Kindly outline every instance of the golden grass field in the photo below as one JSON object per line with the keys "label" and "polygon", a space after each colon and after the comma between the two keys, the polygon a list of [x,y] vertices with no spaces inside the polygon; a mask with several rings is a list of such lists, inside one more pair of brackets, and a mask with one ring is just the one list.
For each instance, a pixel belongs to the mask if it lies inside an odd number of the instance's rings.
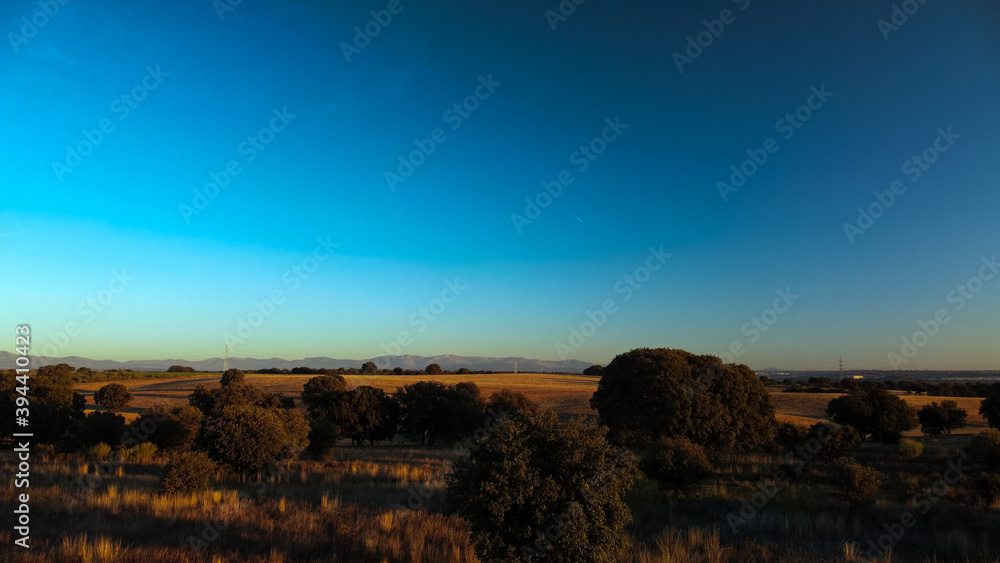
{"label": "golden grass field", "polygon": [[[516,374],[502,374],[373,376],[353,375],[345,376],[348,388],[364,385],[371,385],[392,393],[397,388],[420,381],[432,380],[450,384],[466,381],[475,381],[485,397],[504,388],[517,391],[564,416],[597,414],[589,407],[589,400],[598,385],[598,378],[576,375],[520,373]],[[140,411],[158,403],[174,406],[187,404],[187,397],[198,384],[218,385],[219,376],[207,377],[204,374],[170,379],[120,381],[135,397],[131,406],[125,413],[126,418],[134,418]],[[791,422],[798,425],[808,426],[826,420],[826,405],[833,398],[840,395],[829,393],[784,393],[778,388],[769,388],[779,422]],[[955,433],[974,433],[986,429],[986,422],[978,412],[981,398],[967,397],[943,397],[908,395],[900,393],[901,398],[916,409],[932,402],[953,400],[969,413],[969,426]],[[247,374],[247,382],[262,387],[269,392],[298,397],[304,385],[314,375],[291,375]],[[88,397],[88,405],[93,405],[92,393],[107,383],[80,383],[75,389]],[[919,429],[913,429],[906,435],[920,435]]]}
{"label": "golden grass field", "polygon": [[[149,463],[128,463],[103,471],[91,456],[39,450],[32,454],[32,550],[14,553],[13,562],[144,562],[153,561],[283,563],[293,561],[436,562],[476,563],[466,522],[446,511],[444,478],[457,454],[449,446],[423,447],[394,443],[370,447],[338,447],[321,459],[291,459],[277,464],[274,479],[265,485],[223,478],[208,492],[190,495],[162,493],[159,483],[167,457],[159,456]],[[781,455],[754,452],[721,456],[711,478],[696,496],[662,503],[654,482],[642,477],[625,496],[633,516],[628,543],[615,562],[666,563],[680,561],[739,563],[818,561],[858,563],[869,539],[877,537],[886,522],[895,522],[901,511],[913,508],[912,482],[922,489],[930,485],[969,437],[919,437],[928,448],[918,460],[906,460],[895,447],[866,442],[855,453],[868,465],[878,465],[887,476],[878,504],[867,512],[851,513],[831,489],[825,461],[812,461],[801,476],[794,478],[741,533],[730,532],[726,517],[739,509],[785,461]],[[1000,500],[985,508],[970,507],[957,489],[950,489],[931,515],[923,516],[886,561],[987,563],[1000,557]],[[587,405],[598,379],[582,376],[541,374],[441,375],[437,376],[346,376],[348,388],[368,384],[388,390],[429,378],[446,383],[474,380],[486,396],[500,389],[515,389],[563,416],[596,415]],[[135,396],[129,417],[154,404],[182,405],[197,384],[218,385],[219,375],[195,374],[184,377],[121,381]],[[809,425],[825,419],[826,404],[835,394],[789,393],[770,390],[780,420]],[[247,375],[247,382],[296,398],[310,375]],[[92,489],[71,512],[65,508],[69,484],[84,477]],[[969,434],[986,426],[978,413],[979,398],[954,398],[969,414]],[[901,395],[913,407],[950,398]],[[11,452],[1,452],[0,472],[11,472],[17,463]],[[0,489],[0,506],[13,504],[15,490],[9,485]],[[78,384],[90,403],[101,383]],[[10,545],[13,531],[0,528],[0,542]],[[204,539],[204,548],[192,548],[192,539]]]}

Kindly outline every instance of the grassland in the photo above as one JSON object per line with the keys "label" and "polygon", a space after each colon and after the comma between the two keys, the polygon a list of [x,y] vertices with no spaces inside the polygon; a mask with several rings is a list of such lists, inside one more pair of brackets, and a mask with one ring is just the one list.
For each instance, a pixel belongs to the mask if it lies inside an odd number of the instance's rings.
{"label": "grassland", "polygon": [[[464,521],[446,512],[443,480],[455,455],[451,447],[423,448],[398,443],[374,447],[340,447],[322,460],[288,460],[270,469],[270,482],[221,481],[211,492],[197,495],[162,495],[158,484],[165,460],[109,468],[78,456],[61,456],[37,448],[33,458],[31,491],[32,551],[14,553],[14,561],[254,561],[471,562],[475,560]],[[858,458],[887,475],[877,503],[869,509],[853,513],[831,488],[827,465],[819,460],[807,463],[802,473],[780,488],[747,524],[734,530],[727,523],[782,465],[784,452],[731,455],[716,460],[716,474],[697,496],[662,502],[654,484],[641,478],[625,498],[634,515],[630,547],[621,553],[620,561],[669,562],[861,561],[869,540],[875,540],[906,510],[914,511],[918,499],[941,475],[969,438],[961,436],[918,438],[926,447],[919,459],[905,459],[896,447],[867,443],[857,451]],[[895,545],[886,561],[997,561],[1000,556],[1000,503],[987,508],[971,505],[962,484],[946,488],[932,507]],[[589,377],[536,374],[435,376],[440,382],[476,381],[486,395],[503,388],[518,390],[565,416],[594,414],[587,405],[598,381]],[[122,381],[136,397],[132,413],[158,402],[179,405],[198,383],[217,384],[218,375],[197,374],[173,378]],[[825,418],[825,405],[836,394],[782,393],[776,388],[771,396],[781,419],[808,425]],[[247,380],[270,391],[296,396],[310,376],[249,374]],[[430,376],[348,376],[348,387],[369,384],[389,390]],[[73,480],[87,478],[94,486],[70,512],[65,501]],[[979,399],[955,398],[970,413],[968,434],[986,426],[977,413]],[[913,407],[950,398],[901,395]],[[10,479],[5,479],[0,502],[7,507],[15,501]],[[11,452],[4,452],[0,468],[7,475],[15,468]],[[10,527],[0,529],[0,544],[11,545]],[[78,385],[88,396],[105,382]]]}

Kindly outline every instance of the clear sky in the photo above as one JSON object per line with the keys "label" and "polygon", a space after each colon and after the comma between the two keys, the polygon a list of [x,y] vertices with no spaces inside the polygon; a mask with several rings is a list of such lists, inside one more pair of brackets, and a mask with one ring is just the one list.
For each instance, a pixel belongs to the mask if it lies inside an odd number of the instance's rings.
{"label": "clear sky", "polygon": [[996,369],[1000,366],[1000,279],[987,264],[1000,252],[1000,4],[993,2],[897,2],[913,14],[893,13],[893,2],[612,1],[560,2],[463,1],[413,2],[215,2],[51,2],[11,0],[0,6],[0,180],[4,194],[0,220],[0,318],[9,332],[0,349],[13,349],[15,324],[31,324],[35,354],[121,360],[220,356],[228,339],[232,356],[294,358],[321,356],[364,359],[390,352],[578,359],[601,364],[634,347],[671,347],[729,356],[754,368],[835,369],[841,355],[847,368]]}

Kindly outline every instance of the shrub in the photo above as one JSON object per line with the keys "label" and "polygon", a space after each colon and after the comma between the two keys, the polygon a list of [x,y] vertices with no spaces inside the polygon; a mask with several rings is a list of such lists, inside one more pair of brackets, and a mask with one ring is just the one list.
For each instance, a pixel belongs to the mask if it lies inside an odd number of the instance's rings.
{"label": "shrub", "polygon": [[703,448],[684,437],[672,438],[663,437],[645,452],[640,467],[646,475],[657,482],[661,491],[665,493],[670,492],[676,496],[685,493],[689,493],[712,474],[713,468]]}
{"label": "shrub", "polygon": [[557,425],[555,415],[546,414],[528,418],[501,418],[476,449],[454,462],[453,471],[448,477],[448,502],[469,524],[477,556],[485,563],[517,560],[574,561],[612,561],[629,545],[625,528],[632,517],[622,498],[637,474],[633,455],[608,443],[604,437],[605,429],[581,418],[572,420],[564,426]]}
{"label": "shrub", "polygon": [[923,444],[915,440],[907,438],[903,438],[900,442],[900,450],[904,457],[912,459],[920,456],[924,448]]}
{"label": "shrub", "polygon": [[773,440],[776,424],[773,407],[767,389],[752,370],[742,365],[724,364],[716,356],[698,356],[682,350],[641,348],[619,355],[604,369],[597,389],[590,400],[590,406],[598,411],[601,422],[609,427],[609,435],[614,441],[631,448],[643,448],[664,437],[685,437],[695,443],[708,447],[728,450],[747,449]]}
{"label": "shrub", "polygon": [[431,445],[442,440],[456,440],[475,431],[482,424],[485,403],[481,397],[479,388],[473,382],[465,382],[449,385],[434,381],[422,381],[397,389],[395,397],[399,405],[399,419],[401,432],[409,440],[422,445]]}
{"label": "shrub", "polygon": [[132,448],[132,453],[135,460],[136,461],[143,464],[147,463],[151,460],[158,449],[155,444],[148,442],[143,442]]}
{"label": "shrub", "polygon": [[921,426],[921,432],[931,435],[950,434],[954,429],[965,428],[968,414],[964,409],[959,408],[956,402],[952,400],[945,400],[939,406],[936,402],[923,406],[917,413]]}
{"label": "shrub", "polygon": [[96,459],[100,461],[106,460],[112,450],[111,446],[106,443],[102,442],[91,447],[89,450],[90,455]]}
{"label": "shrub", "polygon": [[876,494],[885,476],[881,473],[873,469],[860,464],[857,460],[850,458],[841,458],[833,465],[836,473],[836,483],[841,494],[846,499],[853,509],[873,502]]}
{"label": "shrub", "polygon": [[[298,448],[308,435],[308,424],[300,424],[296,421],[296,435],[289,435],[288,422],[272,409],[249,405],[233,405],[225,408],[218,416],[210,417],[197,441],[198,449],[206,452],[214,460],[227,465],[237,472],[245,474],[255,472],[276,461],[284,450]],[[296,414],[301,418],[301,413],[290,411]],[[306,435],[299,435],[304,430]]]}
{"label": "shrub", "polygon": [[302,401],[309,411],[310,415],[314,417],[327,416],[330,409],[337,398],[346,391],[346,381],[341,375],[322,375],[310,379],[303,386]]}
{"label": "shrub", "polygon": [[832,399],[827,406],[827,413],[835,423],[853,427],[863,439],[867,434],[878,437],[885,443],[897,443],[901,433],[915,427],[917,423],[917,414],[904,400],[887,390],[874,387],[867,388],[860,386],[856,390],[846,395]]}
{"label": "shrub", "polygon": [[994,470],[1000,469],[1000,430],[990,429],[979,433],[974,436],[967,447],[966,452],[974,461],[984,465]]}
{"label": "shrub", "polygon": [[226,387],[236,385],[241,385],[245,384],[245,374],[242,370],[236,369],[228,369],[221,375],[220,384],[222,387]]}
{"label": "shrub", "polygon": [[982,473],[973,482],[972,490],[974,497],[985,505],[990,506],[1000,498],[1000,474],[992,473]]}
{"label": "shrub", "polygon": [[189,452],[178,455],[166,465],[161,483],[165,493],[192,493],[207,490],[216,469],[215,463],[205,454],[200,452]]}
{"label": "shrub", "polygon": [[800,446],[806,441],[808,433],[807,429],[789,422],[784,422],[778,424],[774,438],[774,443],[779,446],[778,450],[791,450]]}
{"label": "shrub", "polygon": [[125,386],[117,383],[114,383],[104,386],[94,393],[94,398],[95,404],[99,405],[113,412],[118,412],[126,408],[133,398],[131,394]]}

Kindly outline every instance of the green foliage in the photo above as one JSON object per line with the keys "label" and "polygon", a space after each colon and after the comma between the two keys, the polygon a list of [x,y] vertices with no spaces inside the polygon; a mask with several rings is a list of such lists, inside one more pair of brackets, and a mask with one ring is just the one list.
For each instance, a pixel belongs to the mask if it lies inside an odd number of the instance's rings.
{"label": "green foliage", "polygon": [[102,442],[115,446],[120,445],[127,429],[127,420],[122,416],[110,411],[95,411],[86,416],[79,432],[79,439],[86,447]]}
{"label": "green foliage", "polygon": [[[207,416],[216,415],[229,406],[240,405],[250,405],[268,408],[293,408],[294,406],[290,399],[286,400],[279,395],[267,393],[260,387],[242,382],[241,374],[231,374],[228,381],[218,388],[209,389],[205,384],[199,384],[189,397],[189,404],[198,409]],[[240,370],[227,370],[228,373]]]}
{"label": "green foliage", "polygon": [[805,440],[816,439],[823,445],[818,455],[824,458],[837,458],[845,455],[861,444],[861,438],[857,431],[848,426],[839,426],[830,423],[820,422],[810,427],[806,433]]}
{"label": "green foliage", "polygon": [[645,453],[640,463],[640,469],[650,478],[657,482],[661,491],[665,493],[670,492],[676,496],[691,492],[713,473],[713,468],[703,448],[684,437],[671,438],[663,437],[652,445]]}
{"label": "green foliage", "polygon": [[983,465],[990,471],[1000,471],[1000,431],[993,429],[989,429],[975,435],[970,441],[966,449],[967,455],[975,462]]}
{"label": "green foliage", "polygon": [[342,435],[350,438],[355,445],[362,445],[366,440],[371,444],[392,438],[396,431],[398,416],[397,404],[379,388],[367,386],[361,386],[348,392],[339,394],[327,410],[327,419],[336,426]]}
{"label": "green foliage", "polygon": [[136,462],[144,464],[152,460],[153,457],[158,450],[157,446],[155,444],[148,442],[143,442],[131,448],[133,458]]}
{"label": "green foliage", "polygon": [[195,368],[178,365],[171,365],[166,371],[169,373],[193,373],[197,370],[193,369]]}
{"label": "green foliage", "polygon": [[275,410],[251,405],[231,405],[222,410],[219,414],[208,418],[196,442],[197,449],[204,451],[215,461],[225,464],[239,473],[245,474],[257,471],[278,460],[280,454],[287,449],[297,448],[306,438],[309,425],[305,425],[306,435],[300,435],[301,427],[292,436],[285,426],[287,422]]}
{"label": "green foliage", "polygon": [[368,361],[363,364],[361,368],[361,373],[364,375],[372,375],[376,374],[378,370],[377,366],[374,362]]}
{"label": "green foliage", "polygon": [[442,440],[456,440],[475,431],[482,422],[485,405],[478,386],[471,382],[465,382],[449,385],[432,381],[428,382],[422,381],[397,389],[395,397],[399,405],[401,431],[407,439],[422,445],[430,445]]}
{"label": "green foliage", "polygon": [[900,450],[904,457],[911,459],[919,457],[922,453],[924,448],[923,444],[915,440],[907,438],[900,439]]}
{"label": "green foliage", "polygon": [[603,366],[599,365],[593,365],[583,370],[583,375],[594,376],[598,377],[602,375]]}
{"label": "green foliage", "polygon": [[491,394],[485,408],[485,418],[483,425],[485,426],[489,420],[497,418],[501,416],[516,417],[522,417],[534,415],[541,411],[540,405],[528,398],[522,393],[507,389],[502,390]]}
{"label": "green foliage", "polygon": [[340,438],[341,432],[339,427],[325,417],[314,418],[310,422],[310,430],[308,436],[309,444],[307,448],[308,453],[314,456],[319,457],[334,447]]}
{"label": "green foliage", "polygon": [[1000,500],[1000,474],[994,473],[980,473],[973,481],[971,490],[975,498],[985,505],[990,506],[994,503]]}
{"label": "green foliage", "polygon": [[452,474],[448,476],[448,503],[469,523],[477,557],[484,562],[514,561],[526,556],[535,561],[579,562],[584,561],[615,561],[627,544],[626,526],[631,520],[631,514],[621,498],[638,474],[632,453],[611,445],[605,438],[605,429],[583,418],[573,419],[564,426],[557,425],[554,415],[501,419],[469,455],[454,462]]}
{"label": "green foliage", "polygon": [[118,412],[126,408],[134,398],[125,386],[117,383],[113,383],[104,386],[94,393],[94,400],[96,404],[105,408],[113,412]]}
{"label": "green foliage", "polygon": [[203,452],[187,452],[179,455],[172,460],[167,465],[161,482],[164,492],[187,494],[207,490],[216,470],[216,464]]}
{"label": "green foliage", "polygon": [[979,412],[987,421],[988,425],[994,429],[1000,429],[1000,383],[993,383],[990,387],[986,398],[981,402]]}
{"label": "green foliage", "polygon": [[222,373],[220,380],[220,384],[222,387],[226,387],[234,385],[245,385],[245,373],[238,369],[229,369]]}
{"label": "green foliage", "polygon": [[427,374],[432,375],[437,375],[442,373],[442,369],[440,365],[436,363],[432,363],[427,366],[425,370]]}
{"label": "green foliage", "polygon": [[806,441],[808,433],[807,429],[801,426],[788,422],[783,422],[777,425],[774,438],[774,442],[778,447],[779,450],[793,450],[801,445]]}
{"label": "green foliage", "polygon": [[880,436],[884,442],[898,443],[897,434],[914,428],[917,423],[917,414],[904,400],[887,390],[861,386],[858,390],[843,396],[832,399],[827,405],[827,413],[835,423],[853,427],[863,439],[869,435]]}
{"label": "green foliage", "polygon": [[591,406],[599,412],[601,422],[609,427],[612,440],[632,448],[642,448],[664,437],[685,437],[693,442],[707,447],[728,450],[746,449],[772,441],[776,426],[773,406],[766,388],[749,368],[741,365],[725,364],[716,356],[697,356],[681,350],[642,348],[619,355],[603,370],[599,385],[590,402]]}
{"label": "green foliage", "polygon": [[336,374],[313,377],[303,385],[302,400],[312,417],[328,416],[328,410],[338,398],[342,394],[346,391],[346,380],[341,376]]}
{"label": "green foliage", "polygon": [[918,418],[921,425],[921,432],[930,435],[950,434],[955,429],[964,428],[967,424],[968,413],[963,409],[959,408],[955,400],[945,400],[939,405],[935,402],[923,406],[917,413]]}
{"label": "green foliage", "polygon": [[846,499],[853,509],[872,503],[885,476],[881,473],[869,467],[860,464],[857,460],[850,458],[840,458],[834,465],[837,488],[841,495]]}
{"label": "green foliage", "polygon": [[105,461],[111,452],[112,448],[108,443],[100,442],[90,448],[88,452],[92,457],[100,461]]}

